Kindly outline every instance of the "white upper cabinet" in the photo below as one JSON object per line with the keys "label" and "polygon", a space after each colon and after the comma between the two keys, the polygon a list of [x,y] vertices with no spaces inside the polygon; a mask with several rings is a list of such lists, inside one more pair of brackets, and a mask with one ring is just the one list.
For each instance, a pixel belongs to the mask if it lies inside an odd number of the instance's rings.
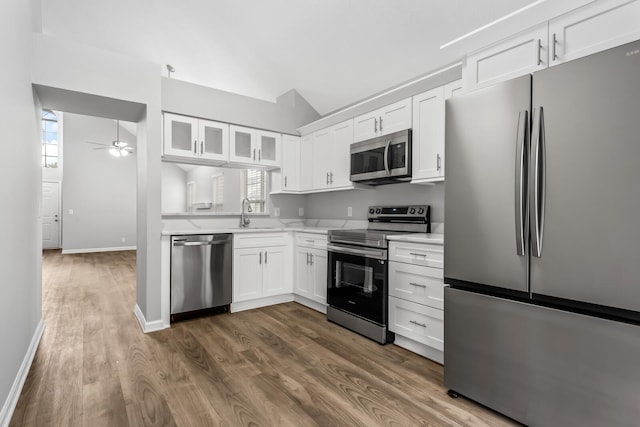
{"label": "white upper cabinet", "polygon": [[244,127],[232,125],[230,127],[230,146],[229,161],[250,165],[254,165],[280,167],[280,155],[281,135],[277,133]]}
{"label": "white upper cabinet", "polygon": [[463,70],[464,90],[471,90],[523,75],[620,45],[640,38],[640,0],[598,0],[590,3],[519,34],[499,42],[480,51],[468,55]]}
{"label": "white upper cabinet", "polygon": [[[336,189],[353,188],[350,178],[350,146],[353,141],[353,120],[346,121],[322,130],[313,133],[312,156],[313,166],[311,172],[313,177],[312,182],[312,190]],[[310,173],[305,170],[302,174]]]}
{"label": "white upper cabinet", "polygon": [[182,116],[168,113],[164,113],[164,155],[171,156],[206,159],[220,161],[228,161],[229,129],[228,124]]}
{"label": "white upper cabinet", "polygon": [[300,137],[286,134],[282,136],[282,152],[281,177],[281,192],[299,192],[301,189],[301,178],[300,174],[301,164],[301,146]]}
{"label": "white upper cabinet", "polygon": [[466,90],[471,90],[534,72],[548,66],[547,24],[545,23],[532,29],[494,45],[482,51],[469,55],[463,68],[463,77]]}
{"label": "white upper cabinet", "polygon": [[439,87],[413,97],[413,120],[412,143],[412,182],[415,183],[441,180],[444,175],[442,170],[444,150],[444,101],[444,87]]}
{"label": "white upper cabinet", "polygon": [[412,145],[412,183],[426,183],[444,180],[445,130],[445,100],[459,94],[462,90],[462,80],[457,80],[444,86],[433,89],[413,97],[413,122]]}
{"label": "white upper cabinet", "polygon": [[565,15],[559,17],[549,22],[550,65],[558,64],[639,39],[640,35],[640,1],[618,0],[607,0],[594,2]]}
{"label": "white upper cabinet", "polygon": [[313,151],[313,134],[301,136],[300,141],[300,191],[309,191],[313,189],[313,182],[314,176],[313,172],[315,168],[314,166]]}
{"label": "white upper cabinet", "polygon": [[359,116],[354,119],[354,142],[360,141],[406,129],[411,128],[411,110],[412,98],[407,99],[391,104],[376,110]]}

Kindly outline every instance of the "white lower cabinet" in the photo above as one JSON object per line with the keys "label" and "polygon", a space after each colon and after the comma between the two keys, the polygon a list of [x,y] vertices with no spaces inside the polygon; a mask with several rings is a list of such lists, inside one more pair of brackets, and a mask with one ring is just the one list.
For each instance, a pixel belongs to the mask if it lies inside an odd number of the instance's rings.
{"label": "white lower cabinet", "polygon": [[395,344],[401,346],[443,364],[444,338],[444,290],[442,245],[428,244],[410,242],[392,241],[389,245],[389,330],[396,334]]}
{"label": "white lower cabinet", "polygon": [[327,241],[326,235],[322,234],[302,233],[297,232],[295,238],[295,267],[294,286],[295,300],[300,303],[321,312],[326,313],[327,273],[327,251],[326,247]]}
{"label": "white lower cabinet", "polygon": [[291,279],[290,248],[288,233],[243,233],[234,235],[233,266],[233,288],[232,311],[237,311],[269,305],[281,302],[291,301],[293,288]]}

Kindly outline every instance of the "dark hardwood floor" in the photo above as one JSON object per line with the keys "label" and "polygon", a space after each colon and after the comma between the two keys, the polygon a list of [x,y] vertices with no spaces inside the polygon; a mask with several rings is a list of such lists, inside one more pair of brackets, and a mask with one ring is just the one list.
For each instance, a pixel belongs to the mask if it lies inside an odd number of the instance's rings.
{"label": "dark hardwood floor", "polygon": [[132,312],[135,302],[135,252],[62,255],[57,251],[46,251],[43,260],[43,312],[46,328],[10,426],[125,426],[129,425],[186,426],[224,425],[229,426],[507,426],[513,422],[464,398],[454,400],[448,397],[443,384],[443,367],[394,345],[383,346],[326,321],[323,315],[298,304],[290,303],[232,314],[223,314],[177,323],[167,330],[148,334],[142,333]]}

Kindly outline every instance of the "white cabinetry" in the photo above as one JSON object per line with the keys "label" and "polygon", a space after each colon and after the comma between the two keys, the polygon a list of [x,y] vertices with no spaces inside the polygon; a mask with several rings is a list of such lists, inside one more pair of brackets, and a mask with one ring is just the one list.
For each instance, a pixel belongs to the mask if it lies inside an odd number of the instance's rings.
{"label": "white cabinetry", "polygon": [[355,142],[389,134],[395,132],[406,129],[411,128],[411,105],[412,101],[410,97],[406,99],[389,105],[384,107],[357,117],[354,120],[354,140]]}
{"label": "white cabinetry", "polygon": [[295,237],[295,267],[294,286],[295,300],[300,303],[323,313],[326,313],[327,273],[327,237],[323,234],[296,232]]}
{"label": "white cabinetry", "polygon": [[[300,137],[296,136],[283,134],[282,137],[281,156],[282,160],[279,177],[280,181],[280,192],[285,193],[298,193],[301,189],[301,144]],[[275,172],[272,176],[276,176]]]}
{"label": "white cabinetry", "polygon": [[240,233],[234,234],[233,266],[233,289],[232,310],[236,311],[268,305],[293,300],[292,291],[290,252],[288,233],[260,233]]}
{"label": "white cabinetry", "polygon": [[[438,245],[392,241],[389,245],[389,329],[396,334],[396,344],[443,364],[444,338],[444,285],[442,263],[442,246]],[[432,257],[439,260],[431,263]]]}
{"label": "white cabinetry", "polygon": [[594,2],[550,21],[549,24],[550,65],[558,64],[639,39],[640,35],[640,1],[618,0],[607,0]]}
{"label": "white cabinetry", "polygon": [[280,167],[280,155],[281,135],[278,133],[232,125],[230,127],[230,146],[229,161],[250,165],[254,165],[276,167]]}
{"label": "white cabinetry", "polygon": [[412,183],[430,183],[444,180],[445,129],[445,100],[460,92],[462,87],[462,80],[457,80],[444,86],[433,89],[413,97],[413,122],[412,145]]}
{"label": "white cabinetry", "polygon": [[193,159],[204,159],[224,162],[228,161],[229,131],[229,125],[227,124],[168,113],[164,113],[164,156],[176,156]]}
{"label": "white cabinetry", "polygon": [[313,179],[314,177],[313,172],[315,168],[314,166],[313,151],[313,134],[306,135],[303,135],[300,139],[300,161],[301,165],[300,174],[300,190],[306,192],[313,189]]}
{"label": "white cabinetry", "polygon": [[513,78],[626,43],[640,38],[640,0],[602,0],[590,3],[519,34],[499,42],[487,48],[467,56],[463,72],[465,90],[470,90]]}
{"label": "white cabinetry", "polygon": [[530,73],[548,67],[547,22],[520,34],[498,43],[486,49],[468,56],[463,71],[465,90],[471,90]]}
{"label": "white cabinetry", "polygon": [[346,121],[322,130],[313,133],[313,138],[311,159],[313,163],[311,171],[312,177],[312,190],[336,189],[354,188],[349,178],[350,174],[350,146],[353,141],[353,120]]}

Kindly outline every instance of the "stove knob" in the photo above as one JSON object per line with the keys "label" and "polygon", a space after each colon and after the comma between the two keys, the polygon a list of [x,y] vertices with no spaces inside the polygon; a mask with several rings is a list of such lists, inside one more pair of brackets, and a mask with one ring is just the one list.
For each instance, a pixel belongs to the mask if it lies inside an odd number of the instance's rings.
{"label": "stove knob", "polygon": [[418,214],[423,214],[424,212],[424,208],[420,208],[418,211]]}
{"label": "stove knob", "polygon": [[376,214],[380,214],[381,213],[381,209],[379,208],[378,207],[375,211]]}
{"label": "stove knob", "polygon": [[414,208],[410,208],[410,209],[409,213],[413,215],[414,213],[415,215],[416,209]]}
{"label": "stove knob", "polygon": [[372,208],[369,209],[369,214],[374,214],[375,210]]}

